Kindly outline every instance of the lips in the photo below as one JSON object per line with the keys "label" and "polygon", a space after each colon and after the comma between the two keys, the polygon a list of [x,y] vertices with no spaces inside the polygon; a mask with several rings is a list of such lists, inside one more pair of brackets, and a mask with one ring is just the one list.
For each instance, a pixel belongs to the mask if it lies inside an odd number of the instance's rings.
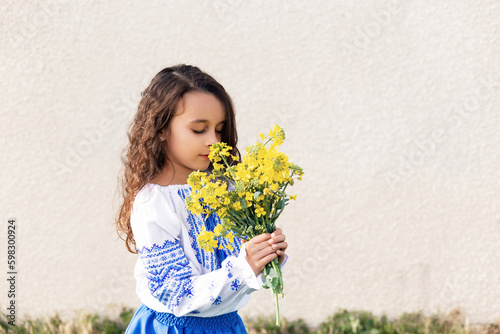
{"label": "lips", "polygon": [[208,154],[204,155],[200,155],[203,159],[208,160],[209,160]]}

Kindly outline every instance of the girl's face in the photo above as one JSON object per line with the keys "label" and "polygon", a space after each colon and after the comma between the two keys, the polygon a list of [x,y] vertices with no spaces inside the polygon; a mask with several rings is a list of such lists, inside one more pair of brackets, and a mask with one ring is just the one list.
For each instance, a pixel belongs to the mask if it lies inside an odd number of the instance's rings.
{"label": "girl's face", "polygon": [[178,113],[171,119],[168,129],[164,129],[162,132],[163,141],[166,141],[166,151],[171,163],[167,163],[164,171],[166,180],[173,180],[168,184],[185,184],[190,173],[197,170],[204,171],[209,167],[210,162],[208,156],[211,145],[221,140],[221,134],[226,118],[226,112],[221,102],[213,94],[196,91],[192,91],[185,94],[182,101],[178,107]]}

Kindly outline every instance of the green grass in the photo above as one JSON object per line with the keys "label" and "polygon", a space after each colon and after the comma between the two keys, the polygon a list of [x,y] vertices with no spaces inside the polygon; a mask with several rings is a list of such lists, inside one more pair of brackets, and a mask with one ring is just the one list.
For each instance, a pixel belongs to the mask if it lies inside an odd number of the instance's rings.
{"label": "green grass", "polygon": [[[386,315],[376,316],[366,311],[349,311],[341,309],[333,314],[316,328],[312,328],[302,319],[289,321],[284,317],[280,328],[276,327],[274,315],[267,318],[245,318],[244,322],[249,334],[269,334],[273,333],[298,334],[421,334],[500,334],[500,322],[474,326],[468,326],[464,316],[458,311],[454,311],[448,314],[434,314],[426,317],[422,312],[405,313],[394,319],[388,319]],[[59,334],[118,334],[124,332],[135,311],[129,308],[122,308],[118,318],[114,319],[104,318],[96,314],[80,313],[78,317],[70,321],[64,321],[57,315],[43,319],[34,319],[28,318],[20,322],[16,319],[16,327],[10,326],[4,313],[0,313],[0,333]]]}
{"label": "green grass", "polygon": [[289,323],[286,319],[282,319],[283,325],[279,328],[274,327],[274,317],[251,319],[244,319],[248,332],[252,334],[284,333],[295,334],[374,334],[475,334],[500,334],[500,322],[489,324],[470,326],[466,323],[465,317],[457,310],[445,315],[441,314],[434,314],[430,316],[426,316],[421,312],[405,313],[395,319],[389,319],[384,315],[378,317],[367,311],[349,311],[341,309],[336,312],[325,321],[320,324],[319,328],[311,328],[301,319]]}
{"label": "green grass", "polygon": [[123,333],[135,312],[132,308],[122,308],[119,315],[118,319],[113,319],[103,318],[96,314],[80,313],[78,317],[70,321],[63,321],[57,314],[49,318],[41,319],[34,319],[28,318],[20,323],[16,319],[16,326],[9,325],[6,315],[2,313],[0,317],[0,333],[11,334],[9,333],[30,334],[119,334]]}

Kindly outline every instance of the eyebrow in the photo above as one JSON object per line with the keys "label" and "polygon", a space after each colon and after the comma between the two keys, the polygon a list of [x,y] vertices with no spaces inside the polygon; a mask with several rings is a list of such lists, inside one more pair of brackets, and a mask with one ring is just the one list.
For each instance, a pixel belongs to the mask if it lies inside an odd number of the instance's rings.
{"label": "eyebrow", "polygon": [[[197,119],[190,122],[190,123],[194,124],[201,123],[206,123],[210,122],[207,120],[201,119]],[[226,122],[226,120],[224,120],[220,122],[217,124],[221,124]]]}

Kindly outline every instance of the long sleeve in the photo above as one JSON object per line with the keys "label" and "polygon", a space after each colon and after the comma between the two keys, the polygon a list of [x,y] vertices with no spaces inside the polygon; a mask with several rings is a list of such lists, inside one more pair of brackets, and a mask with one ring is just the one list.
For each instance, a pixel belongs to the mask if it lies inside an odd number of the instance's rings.
{"label": "long sleeve", "polygon": [[[177,316],[187,315],[209,317],[236,311],[247,303],[250,293],[262,287],[262,277],[256,277],[245,258],[244,248],[236,249],[232,252],[221,253],[219,250],[214,253],[204,251],[198,248],[196,238],[204,221],[186,212],[183,201],[186,193],[185,188],[155,186],[147,191],[142,191],[137,195],[131,218],[131,223],[139,255],[139,259],[136,266],[135,275],[138,282],[137,291],[143,303],[156,311],[172,313]],[[242,244],[237,241],[237,247]]]}

